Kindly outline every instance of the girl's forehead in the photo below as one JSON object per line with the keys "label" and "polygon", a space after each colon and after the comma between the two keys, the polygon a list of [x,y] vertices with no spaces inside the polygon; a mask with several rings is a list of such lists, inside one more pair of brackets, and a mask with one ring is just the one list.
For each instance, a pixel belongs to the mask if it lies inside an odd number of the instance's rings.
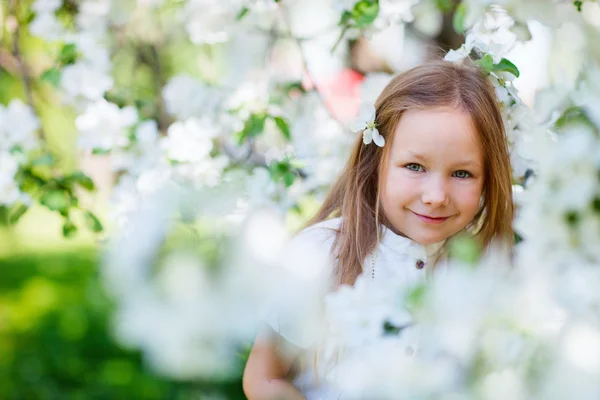
{"label": "girl's forehead", "polygon": [[481,160],[482,152],[479,143],[479,136],[469,114],[459,109],[448,107],[442,107],[420,110],[410,110],[405,112],[395,128],[392,149],[392,154],[404,153],[423,158],[441,154],[448,155],[463,156],[468,154],[473,158]]}

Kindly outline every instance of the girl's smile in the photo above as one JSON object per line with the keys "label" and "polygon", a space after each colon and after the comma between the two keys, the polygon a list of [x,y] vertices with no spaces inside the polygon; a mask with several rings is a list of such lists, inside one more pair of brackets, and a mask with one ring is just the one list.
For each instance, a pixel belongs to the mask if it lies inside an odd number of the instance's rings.
{"label": "girl's smile", "polygon": [[451,217],[436,217],[425,215],[420,214],[410,210],[413,214],[414,214],[422,221],[428,224],[440,224],[444,222],[449,218]]}

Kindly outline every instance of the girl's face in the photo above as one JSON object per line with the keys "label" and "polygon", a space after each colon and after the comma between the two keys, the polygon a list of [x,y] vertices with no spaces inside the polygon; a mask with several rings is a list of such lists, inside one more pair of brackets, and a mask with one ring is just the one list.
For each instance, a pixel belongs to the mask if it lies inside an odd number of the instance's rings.
{"label": "girl's face", "polygon": [[387,163],[383,167],[381,199],[381,205],[386,216],[398,232],[421,244],[429,244],[441,241],[456,233],[466,227],[478,211],[484,183],[484,159],[478,140],[477,133],[469,115],[450,106],[423,110],[412,110],[405,112],[396,128]]}

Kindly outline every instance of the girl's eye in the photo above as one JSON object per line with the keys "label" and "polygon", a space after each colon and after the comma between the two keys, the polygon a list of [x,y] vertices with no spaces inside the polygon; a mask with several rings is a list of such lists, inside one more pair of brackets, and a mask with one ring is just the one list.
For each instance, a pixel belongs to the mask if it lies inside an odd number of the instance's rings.
{"label": "girl's eye", "polygon": [[420,164],[412,163],[410,164],[408,164],[404,167],[412,171],[417,172],[421,172],[424,170],[422,166]]}
{"label": "girl's eye", "polygon": [[454,176],[461,179],[465,179],[471,177],[471,174],[468,172],[463,170],[459,170],[459,171],[454,172]]}

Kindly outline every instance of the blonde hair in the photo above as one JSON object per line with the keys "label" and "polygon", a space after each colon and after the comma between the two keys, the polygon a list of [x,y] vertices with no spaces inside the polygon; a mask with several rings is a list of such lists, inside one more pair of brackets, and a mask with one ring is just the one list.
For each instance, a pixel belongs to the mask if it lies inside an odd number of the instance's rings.
{"label": "blonde hair", "polygon": [[510,250],[513,240],[512,222],[513,216],[512,187],[512,172],[502,116],[496,98],[494,87],[479,68],[471,65],[461,65],[439,60],[418,66],[396,76],[384,89],[375,103],[377,124],[380,134],[386,139],[386,146],[381,148],[373,144],[365,146],[358,133],[348,161],[316,215],[308,222],[307,227],[337,215],[343,217],[332,248],[337,259],[333,282],[334,287],[344,284],[353,284],[362,270],[362,261],[376,247],[384,225],[391,226],[379,206],[379,191],[382,171],[388,156],[396,127],[405,111],[446,106],[454,107],[469,114],[476,129],[484,158],[483,204],[470,225],[474,237],[484,249],[493,243]]}

